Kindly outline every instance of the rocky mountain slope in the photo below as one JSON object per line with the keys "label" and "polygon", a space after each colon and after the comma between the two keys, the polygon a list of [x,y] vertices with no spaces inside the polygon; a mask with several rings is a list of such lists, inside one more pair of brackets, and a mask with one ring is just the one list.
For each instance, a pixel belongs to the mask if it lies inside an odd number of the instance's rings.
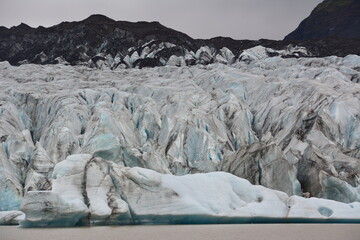
{"label": "rocky mountain slope", "polygon": [[338,38],[349,39],[360,38],[360,0],[325,0],[318,5],[306,19],[301,22],[297,29],[285,37],[285,40],[311,40],[315,39]]}
{"label": "rocky mountain slope", "polygon": [[[340,41],[335,39],[297,42],[299,41],[277,41],[261,39],[257,41],[243,40],[234,40],[230,38],[219,37],[206,40],[193,39],[185,34],[168,28],[157,22],[141,22],[135,23],[113,20],[101,15],[93,15],[81,22],[64,22],[49,28],[40,27],[32,28],[24,24],[8,29],[0,26],[0,61],[7,61],[14,65],[30,63],[43,64],[68,63],[72,65],[85,65],[95,67],[98,60],[108,60],[112,69],[117,68],[122,62],[127,68],[136,67],[145,67],[164,66],[172,55],[185,58],[192,53],[196,53],[202,46],[208,46],[214,56],[225,46],[237,57],[245,50],[259,45],[277,50],[285,50],[292,46],[305,47],[308,51],[308,55],[320,57],[334,55],[343,57],[349,54],[360,54],[360,40],[349,39]],[[297,57],[306,55],[291,54],[283,57]],[[211,58],[201,64],[211,63],[215,61]],[[187,65],[196,64],[188,58]]]}
{"label": "rocky mountain slope", "polygon": [[[359,56],[316,58],[293,58],[269,57],[269,53],[275,52],[279,55],[289,53],[261,47],[245,50],[233,64],[234,56],[227,50],[215,58],[228,60],[227,65],[219,62],[205,66],[201,64],[189,67],[178,56],[172,56],[165,67],[138,69],[91,69],[85,66],[47,65],[28,64],[16,67],[4,62],[0,64],[1,83],[0,106],[0,165],[0,211],[21,210],[27,214],[24,226],[68,226],[78,224],[95,224],[197,222],[224,222],[259,221],[264,218],[279,219],[294,219],[307,217],[319,219],[359,219],[360,215],[357,203],[360,199],[359,181],[360,167],[360,114]],[[211,54],[210,48],[203,46],[195,61],[205,61]],[[331,199],[342,203],[319,199],[307,200],[293,195]],[[226,173],[207,174],[221,170],[236,175],[230,177]],[[10,217],[19,218],[19,212],[8,212]],[[211,190],[214,182],[225,184]],[[249,184],[260,185],[267,188],[253,187]],[[250,189],[244,194],[242,186]],[[174,177],[202,173],[195,176]],[[297,52],[306,51],[298,47]],[[294,205],[294,212],[288,211]]]}

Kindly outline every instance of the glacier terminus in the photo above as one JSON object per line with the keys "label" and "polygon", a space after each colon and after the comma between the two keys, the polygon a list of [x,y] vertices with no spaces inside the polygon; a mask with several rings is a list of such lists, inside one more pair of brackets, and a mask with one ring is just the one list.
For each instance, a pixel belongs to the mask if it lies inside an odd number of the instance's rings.
{"label": "glacier terminus", "polygon": [[15,67],[4,61],[0,66],[0,224],[19,224],[24,227],[142,224],[285,222],[360,222],[360,57],[356,55],[315,58],[303,47],[290,46],[286,49],[276,50],[260,46],[244,50],[238,57],[225,47],[218,51],[206,46],[183,54],[161,58],[161,66],[139,68],[139,59],[150,59],[160,50],[174,47],[170,42],[157,45],[150,44],[121,59],[100,55],[84,65],[71,66],[64,59],[58,59],[58,64],[47,65],[25,64]]}

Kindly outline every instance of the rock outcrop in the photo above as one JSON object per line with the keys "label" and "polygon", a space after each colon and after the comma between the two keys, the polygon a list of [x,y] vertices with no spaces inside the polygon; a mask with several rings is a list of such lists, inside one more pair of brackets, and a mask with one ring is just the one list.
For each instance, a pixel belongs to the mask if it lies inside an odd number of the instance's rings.
{"label": "rock outcrop", "polygon": [[297,29],[285,37],[285,40],[308,40],[332,38],[342,38],[349,39],[360,38],[360,2],[357,0],[324,0],[311,12],[310,16],[303,20],[300,24]]}
{"label": "rock outcrop", "polygon": [[[260,46],[276,51],[267,51],[271,54],[277,54],[283,57],[298,57],[311,56],[322,57],[334,55],[344,57],[349,54],[355,54],[360,55],[360,39],[339,40],[335,39],[306,41],[277,41],[262,39],[254,41],[248,40],[236,40],[224,37],[219,37],[205,40],[193,39],[185,34],[166,27],[157,22],[140,22],[134,23],[122,21],[116,21],[102,15],[93,15],[82,21],[76,22],[63,22],[57,25],[47,28],[42,27],[32,28],[24,24],[8,29],[0,26],[0,61],[7,61],[13,65],[19,65],[31,63],[40,64],[59,64],[84,65],[101,69],[106,68],[114,69],[119,68],[138,68],[162,66],[169,64],[178,66],[183,64],[179,58],[174,62],[174,56],[185,59],[186,65],[190,66],[197,63],[204,64],[210,64],[216,62],[220,62],[224,64],[232,64],[235,60],[244,50]],[[288,51],[296,47],[299,51]],[[307,49],[304,55],[303,48]]]}

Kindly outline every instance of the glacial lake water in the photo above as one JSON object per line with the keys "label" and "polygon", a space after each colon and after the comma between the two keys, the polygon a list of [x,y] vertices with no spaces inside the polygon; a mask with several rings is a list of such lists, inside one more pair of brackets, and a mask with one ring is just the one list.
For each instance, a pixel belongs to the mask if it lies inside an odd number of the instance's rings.
{"label": "glacial lake water", "polygon": [[115,239],[124,240],[221,240],[293,240],[355,240],[360,240],[360,224],[239,224],[237,225],[158,225],[116,226],[69,228],[29,228],[27,229],[14,226],[0,226],[0,240],[99,240]]}

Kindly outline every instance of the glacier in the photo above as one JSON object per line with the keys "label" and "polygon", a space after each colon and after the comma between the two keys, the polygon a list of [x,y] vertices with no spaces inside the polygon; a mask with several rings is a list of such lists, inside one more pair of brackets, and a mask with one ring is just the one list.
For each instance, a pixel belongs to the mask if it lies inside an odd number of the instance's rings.
{"label": "glacier", "polygon": [[[0,224],[12,224],[20,222],[22,226],[60,226],[161,223],[205,223],[287,221],[360,221],[360,178],[360,88],[359,81],[360,57],[354,54],[346,57],[304,58],[281,58],[292,51],[304,56],[307,50],[300,48],[277,51],[259,46],[245,51],[236,58],[229,49],[223,48],[218,53],[205,46],[195,52],[189,52],[184,56],[172,56],[160,67],[139,69],[134,67],[137,60],[152,56],[149,48],[127,57],[125,67],[110,67],[123,64],[110,56],[100,56],[95,70],[84,66],[70,66],[66,63],[51,65],[26,64],[15,67],[6,62],[0,62],[0,182]],[[170,47],[163,43],[163,48]]]}
{"label": "glacier", "polygon": [[289,197],[286,193],[251,184],[246,180],[224,172],[201,173],[178,176],[167,174],[161,174],[149,169],[122,167],[117,164],[93,156],[89,154],[80,154],[71,156],[55,166],[52,177],[54,188],[50,191],[29,191],[22,204],[21,209],[26,215],[25,220],[21,222],[21,226],[27,227],[72,226],[79,224],[91,225],[114,224],[150,224],[209,223],[219,223],[269,221],[297,221],[310,218],[314,221],[329,220],[347,220],[357,222],[360,216],[360,202],[347,204],[334,201],[314,198],[306,199],[295,196]]}

